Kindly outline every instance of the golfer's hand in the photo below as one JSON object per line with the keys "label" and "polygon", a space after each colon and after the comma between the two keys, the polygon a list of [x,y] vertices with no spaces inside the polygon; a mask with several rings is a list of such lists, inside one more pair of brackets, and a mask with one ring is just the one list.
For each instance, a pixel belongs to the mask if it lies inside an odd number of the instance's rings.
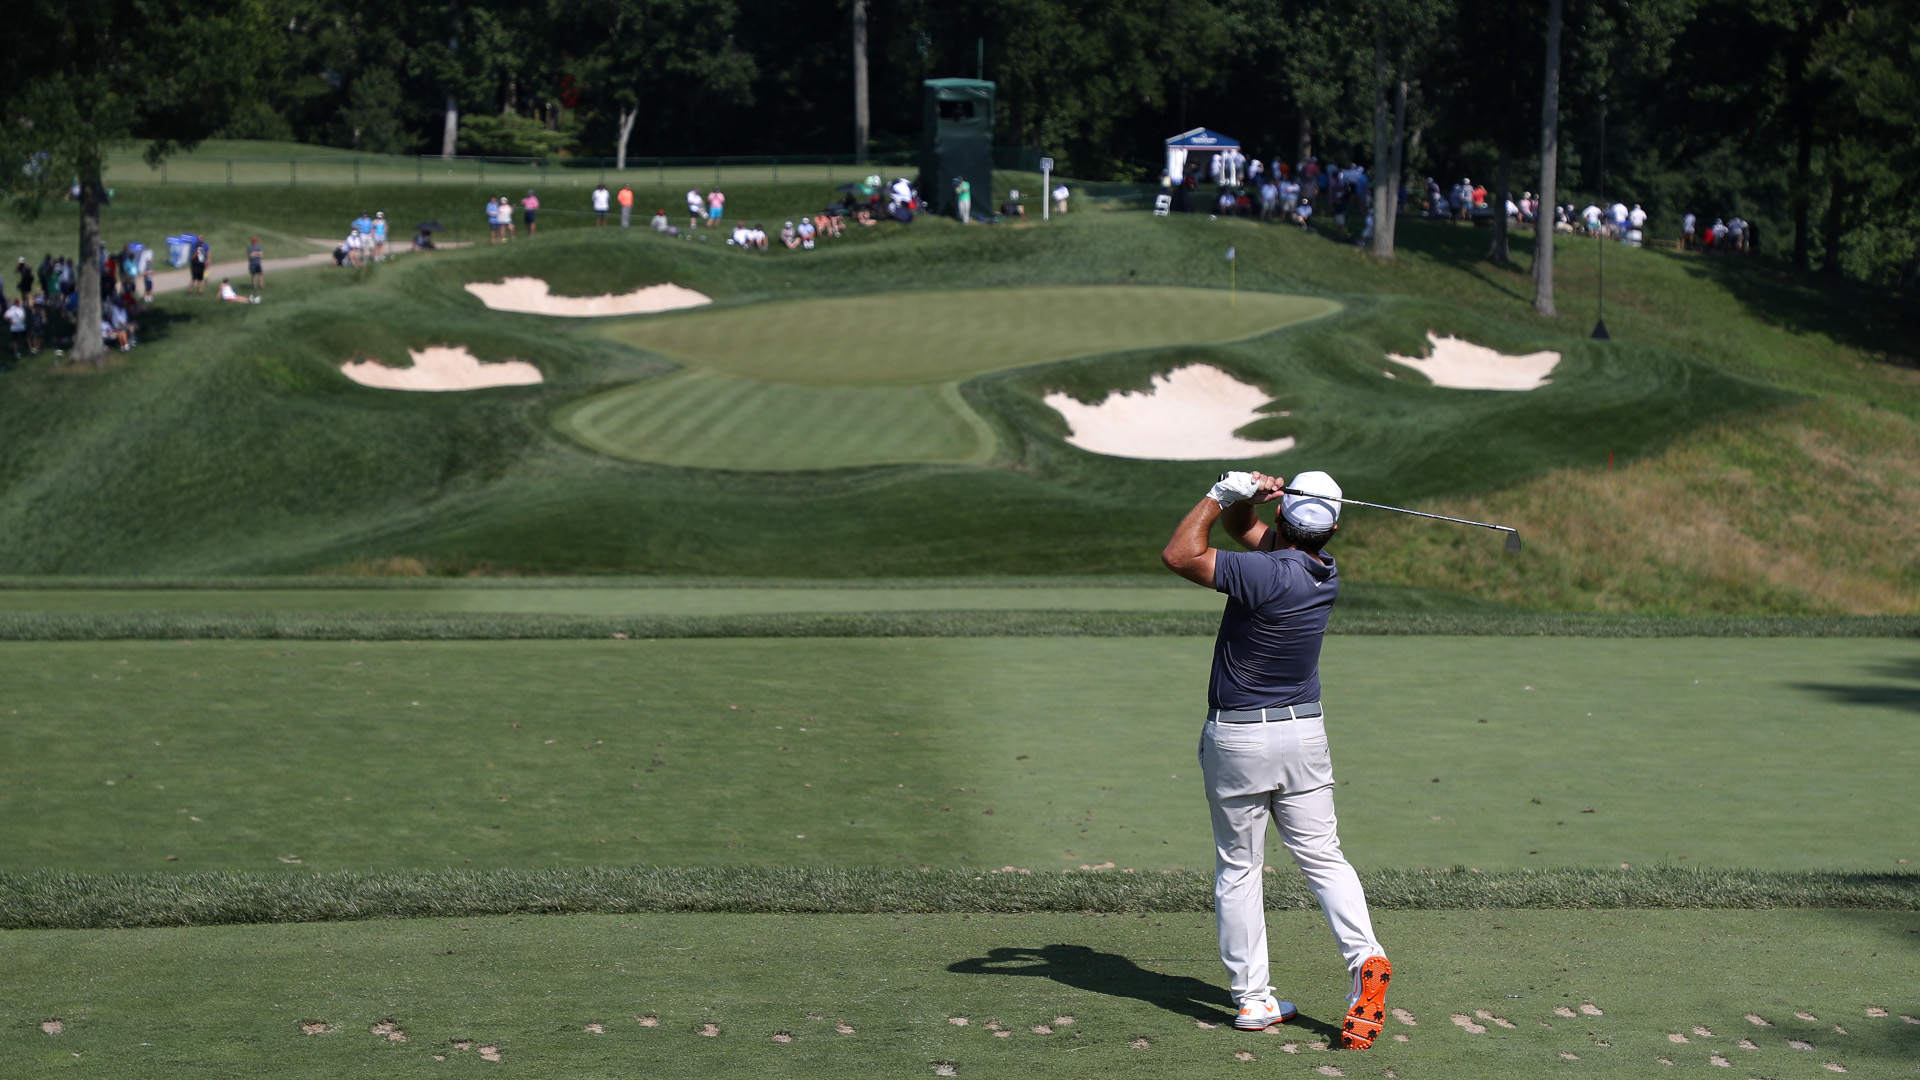
{"label": "golfer's hand", "polygon": [[1243,501],[1256,498],[1257,488],[1253,474],[1245,472],[1230,472],[1221,475],[1219,481],[1208,491],[1208,496],[1216,501],[1223,510]]}
{"label": "golfer's hand", "polygon": [[1257,505],[1268,503],[1280,498],[1284,493],[1284,478],[1269,476],[1255,471],[1252,475],[1255,481],[1256,489],[1253,501]]}

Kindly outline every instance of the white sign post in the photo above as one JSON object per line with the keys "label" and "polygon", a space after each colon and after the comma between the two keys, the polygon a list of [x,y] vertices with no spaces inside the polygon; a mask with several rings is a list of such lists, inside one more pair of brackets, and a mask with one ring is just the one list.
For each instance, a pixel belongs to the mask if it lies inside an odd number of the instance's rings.
{"label": "white sign post", "polygon": [[1050,157],[1042,157],[1040,161],[1041,170],[1043,175],[1042,196],[1043,221],[1050,220],[1050,210],[1052,199],[1051,192],[1052,188],[1050,179],[1054,164],[1054,159]]}

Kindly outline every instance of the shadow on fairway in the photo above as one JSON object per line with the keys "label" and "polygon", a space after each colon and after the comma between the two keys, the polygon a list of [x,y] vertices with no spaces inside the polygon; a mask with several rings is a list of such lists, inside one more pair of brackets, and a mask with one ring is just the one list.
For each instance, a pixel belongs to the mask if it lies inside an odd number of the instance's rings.
{"label": "shadow on fairway", "polygon": [[[1191,977],[1170,975],[1143,968],[1127,957],[1078,945],[1056,944],[1043,947],[1007,947],[992,949],[987,956],[968,959],[949,965],[947,971],[963,974],[1045,977],[1075,989],[1119,997],[1132,998],[1184,1016],[1215,1023],[1230,1023],[1234,1017],[1232,995],[1223,987]],[[1287,1025],[1335,1042],[1340,1028],[1301,1014]]]}
{"label": "shadow on fairway", "polygon": [[1896,685],[1865,683],[1854,685],[1800,683],[1798,688],[1823,694],[1837,703],[1876,706],[1888,706],[1920,714],[1920,660],[1904,660],[1868,667],[1870,673],[1881,678],[1908,681],[1914,685]]}

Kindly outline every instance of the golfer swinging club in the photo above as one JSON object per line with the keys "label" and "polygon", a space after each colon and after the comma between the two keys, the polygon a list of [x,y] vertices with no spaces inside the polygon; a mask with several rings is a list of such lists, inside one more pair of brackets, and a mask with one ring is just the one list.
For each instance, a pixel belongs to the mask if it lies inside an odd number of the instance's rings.
{"label": "golfer swinging club", "polygon": [[[1294,1017],[1295,1005],[1274,998],[1269,969],[1262,875],[1267,824],[1271,818],[1325,914],[1354,982],[1341,1038],[1346,1049],[1367,1049],[1381,1031],[1390,965],[1373,931],[1362,885],[1340,849],[1334,808],[1332,771],[1316,663],[1339,584],[1335,561],[1321,550],[1337,529],[1341,490],[1325,472],[1305,472],[1291,483],[1255,472],[1228,472],[1181,522],[1161,555],[1169,570],[1228,596],[1216,642],[1199,757],[1209,802],[1217,855],[1215,893],[1219,946],[1238,1011],[1234,1027],[1255,1032]],[[1216,520],[1247,552],[1216,551],[1208,543]],[[1282,499],[1274,529],[1258,520],[1255,505]]]}

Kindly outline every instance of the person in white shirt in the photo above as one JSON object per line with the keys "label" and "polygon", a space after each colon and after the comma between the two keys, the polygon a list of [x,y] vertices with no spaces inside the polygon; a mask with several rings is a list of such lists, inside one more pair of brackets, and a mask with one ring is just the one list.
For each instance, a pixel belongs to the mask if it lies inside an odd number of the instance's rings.
{"label": "person in white shirt", "polygon": [[1310,228],[1310,220],[1314,212],[1313,204],[1309,201],[1304,201],[1298,204],[1294,214],[1294,219],[1304,229]]}
{"label": "person in white shirt", "polygon": [[1643,228],[1647,219],[1648,215],[1639,204],[1635,204],[1629,214],[1628,219],[1631,228],[1638,230]]}
{"label": "person in white shirt", "polygon": [[1069,189],[1064,183],[1060,183],[1052,190],[1052,195],[1055,205],[1055,213],[1063,214],[1068,212],[1069,194]]}
{"label": "person in white shirt", "polygon": [[345,242],[348,262],[354,268],[359,269],[363,264],[363,242],[360,232],[356,229],[351,231]]}
{"label": "person in white shirt", "polygon": [[223,279],[220,285],[218,298],[223,301],[244,304],[258,302],[238,295],[232,286],[229,279]]}
{"label": "person in white shirt", "polygon": [[1681,242],[1682,250],[1690,250],[1696,246],[1696,237],[1697,217],[1691,211],[1682,216],[1682,235]]}
{"label": "person in white shirt", "polygon": [[803,217],[799,222],[797,230],[801,247],[807,250],[812,250],[815,245],[815,239],[817,231],[812,219]]}
{"label": "person in white shirt", "polygon": [[737,222],[731,234],[729,242],[744,249],[748,247],[750,240],[750,232],[744,222]]}
{"label": "person in white shirt", "polygon": [[611,203],[611,193],[603,183],[595,188],[591,194],[591,204],[596,217],[596,227],[604,227]]}
{"label": "person in white shirt", "polygon": [[1627,209],[1623,203],[1617,202],[1608,209],[1608,220],[1614,236],[1623,236],[1627,227],[1628,213]]}
{"label": "person in white shirt", "polygon": [[1598,234],[1601,229],[1601,221],[1603,213],[1597,205],[1591,204],[1581,211],[1581,217],[1587,229],[1590,234]]}
{"label": "person in white shirt", "polygon": [[690,188],[686,195],[686,202],[690,216],[690,229],[697,228],[704,216],[705,206],[705,201],[699,190]]}

